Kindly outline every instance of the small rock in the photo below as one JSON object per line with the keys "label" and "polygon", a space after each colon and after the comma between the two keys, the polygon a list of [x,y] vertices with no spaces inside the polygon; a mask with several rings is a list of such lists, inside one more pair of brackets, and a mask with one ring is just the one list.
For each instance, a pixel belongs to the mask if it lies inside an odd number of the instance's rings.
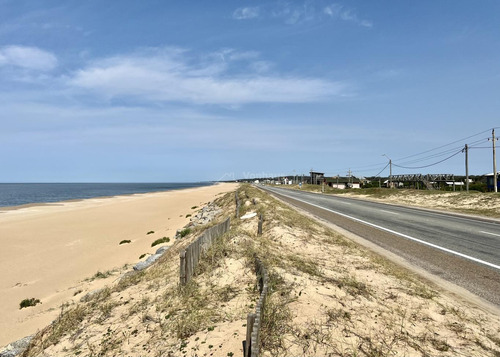
{"label": "small rock", "polygon": [[26,349],[29,345],[34,336],[35,335],[32,335],[25,337],[17,341],[13,342],[6,346],[4,350],[0,352],[0,357],[15,357],[22,354]]}
{"label": "small rock", "polygon": [[239,218],[243,220],[255,217],[258,214],[256,213],[248,213],[244,215]]}
{"label": "small rock", "polygon": [[168,246],[164,246],[162,247],[161,247],[157,250],[155,254],[161,254],[159,255],[165,254],[163,253],[169,249],[169,247]]}
{"label": "small rock", "polygon": [[140,271],[145,269],[150,266],[164,254],[169,248],[170,247],[165,246],[159,248],[154,255],[149,256],[145,261],[142,261],[136,264],[133,268],[136,271]]}

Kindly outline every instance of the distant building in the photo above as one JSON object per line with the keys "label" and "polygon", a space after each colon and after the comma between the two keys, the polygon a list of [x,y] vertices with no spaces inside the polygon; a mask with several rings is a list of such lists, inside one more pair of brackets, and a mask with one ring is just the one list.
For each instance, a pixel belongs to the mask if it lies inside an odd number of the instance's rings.
{"label": "distant building", "polygon": [[361,188],[361,180],[353,176],[349,177],[326,177],[325,181],[327,185],[333,188],[340,189],[346,189],[350,188],[357,189]]}
{"label": "distant building", "polygon": [[324,180],[324,173],[311,171],[310,174],[311,184],[316,185],[317,185],[321,184]]}
{"label": "distant building", "polygon": [[[494,175],[493,173],[485,174],[487,187],[489,191],[494,191]],[[497,189],[500,193],[500,182],[499,175],[500,177],[500,172],[498,172],[497,175]]]}

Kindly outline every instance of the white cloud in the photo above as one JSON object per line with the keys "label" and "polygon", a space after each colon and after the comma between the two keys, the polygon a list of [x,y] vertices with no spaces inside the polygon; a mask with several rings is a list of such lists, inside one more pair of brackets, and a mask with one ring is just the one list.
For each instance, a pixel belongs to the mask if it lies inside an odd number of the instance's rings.
{"label": "white cloud", "polygon": [[336,3],[324,6],[313,1],[307,0],[300,4],[283,1],[258,7],[251,7],[239,8],[233,12],[233,18],[241,20],[242,19],[265,18],[278,19],[283,20],[285,24],[292,25],[296,25],[320,21],[324,21],[325,18],[338,19],[365,27],[372,27],[373,23],[371,21],[359,18],[355,10],[348,8],[343,5]]}
{"label": "white cloud", "polygon": [[243,7],[245,8],[240,8],[236,9],[233,13],[233,18],[237,19],[238,20],[250,19],[257,18],[259,15],[259,8],[257,7]]}
{"label": "white cloud", "polygon": [[[173,52],[166,50],[153,51],[149,50],[144,53],[103,59],[95,62],[89,66],[78,71],[69,79],[68,85],[96,93],[108,99],[119,98],[130,98],[139,101],[179,102],[200,104],[237,105],[252,103],[276,102],[287,103],[299,103],[319,101],[342,95],[345,87],[343,83],[314,78],[286,75],[264,75],[258,71],[266,68],[260,63],[254,71],[247,70],[252,66],[240,66],[230,71],[228,66],[218,67],[216,63],[198,62],[189,57],[188,53]],[[239,56],[234,52],[230,53],[240,61],[245,55]],[[203,69],[212,67],[217,67],[217,71]]]}
{"label": "white cloud", "polygon": [[339,4],[331,4],[333,5],[326,6],[323,11],[325,14],[331,17],[335,17],[339,16],[342,6]]}
{"label": "white cloud", "polygon": [[256,61],[250,64],[250,68],[254,70],[255,72],[260,73],[264,73],[270,71],[273,66],[273,64],[267,61]]}
{"label": "white cloud", "polygon": [[7,46],[0,48],[0,66],[10,66],[19,67],[24,69],[44,71],[49,71],[55,68],[58,63],[56,56],[51,53],[35,47],[17,46]]}
{"label": "white cloud", "polygon": [[325,7],[322,12],[332,18],[339,18],[344,21],[351,22],[364,27],[373,27],[373,22],[359,18],[356,12],[352,9],[348,9],[341,5],[336,3]]}
{"label": "white cloud", "polygon": [[293,25],[301,23],[310,22],[318,19],[316,12],[316,8],[312,2],[306,1],[305,3],[300,5],[296,5],[289,3],[279,3],[276,8],[272,12],[272,17],[277,18],[283,19],[286,24]]}

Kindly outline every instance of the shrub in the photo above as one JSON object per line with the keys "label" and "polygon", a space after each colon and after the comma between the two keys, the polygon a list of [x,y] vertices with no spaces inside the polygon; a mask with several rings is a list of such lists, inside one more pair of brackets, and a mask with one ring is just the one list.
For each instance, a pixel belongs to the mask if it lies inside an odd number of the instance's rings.
{"label": "shrub", "polygon": [[110,276],[111,276],[111,271],[102,272],[98,271],[93,277],[93,279],[104,279]]}
{"label": "shrub", "polygon": [[34,306],[42,302],[38,299],[32,298],[29,299],[25,299],[21,301],[20,305],[20,309],[29,307]]}
{"label": "shrub", "polygon": [[469,190],[472,190],[482,192],[487,192],[488,189],[486,184],[482,182],[477,182],[475,183],[469,184]]}
{"label": "shrub", "polygon": [[131,243],[131,240],[122,240],[119,244],[119,245]]}
{"label": "shrub", "polygon": [[185,228],[187,229],[183,229],[180,233],[180,237],[182,238],[189,234],[191,231],[191,229],[189,228]]}
{"label": "shrub", "polygon": [[147,235],[156,233],[154,231],[150,231],[146,233],[148,234]]}
{"label": "shrub", "polygon": [[198,206],[195,206],[191,207],[191,209],[195,209],[199,207]]}
{"label": "shrub", "polygon": [[140,259],[144,258],[146,255],[146,253],[142,254],[141,254],[139,258]]}
{"label": "shrub", "polygon": [[159,244],[166,243],[168,243],[170,240],[171,239],[167,237],[163,237],[163,238],[155,240],[152,244],[151,247],[153,247]]}

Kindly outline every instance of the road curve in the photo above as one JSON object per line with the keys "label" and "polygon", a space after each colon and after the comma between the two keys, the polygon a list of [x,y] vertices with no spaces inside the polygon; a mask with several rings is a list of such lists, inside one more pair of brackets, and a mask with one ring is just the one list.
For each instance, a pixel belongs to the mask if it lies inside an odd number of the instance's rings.
{"label": "road curve", "polygon": [[464,288],[499,307],[500,305],[500,223],[496,221],[393,205],[356,199],[271,187],[261,187],[279,198],[372,242],[406,260],[410,263]]}

